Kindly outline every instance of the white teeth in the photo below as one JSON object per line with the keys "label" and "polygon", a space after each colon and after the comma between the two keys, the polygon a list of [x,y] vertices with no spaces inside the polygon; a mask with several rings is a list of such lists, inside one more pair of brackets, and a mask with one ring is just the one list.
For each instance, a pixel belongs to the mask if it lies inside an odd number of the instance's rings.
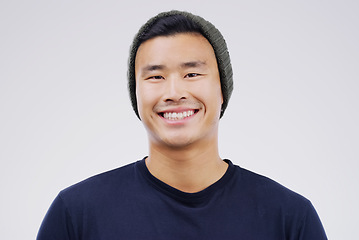
{"label": "white teeth", "polygon": [[190,111],[178,112],[180,113],[172,112],[174,113],[166,112],[164,113],[163,116],[165,119],[174,120],[179,120],[183,119],[187,117],[189,117],[194,114],[194,111],[192,110],[188,110]]}

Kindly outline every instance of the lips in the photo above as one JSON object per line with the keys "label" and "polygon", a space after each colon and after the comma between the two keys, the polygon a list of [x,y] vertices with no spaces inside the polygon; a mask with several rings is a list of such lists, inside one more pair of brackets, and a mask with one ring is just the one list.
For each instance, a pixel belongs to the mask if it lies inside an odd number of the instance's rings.
{"label": "lips", "polygon": [[196,109],[190,109],[192,110],[176,111],[170,111],[160,112],[159,115],[164,118],[168,120],[176,121],[177,120],[182,120],[186,118],[190,117],[195,114],[200,110]]}

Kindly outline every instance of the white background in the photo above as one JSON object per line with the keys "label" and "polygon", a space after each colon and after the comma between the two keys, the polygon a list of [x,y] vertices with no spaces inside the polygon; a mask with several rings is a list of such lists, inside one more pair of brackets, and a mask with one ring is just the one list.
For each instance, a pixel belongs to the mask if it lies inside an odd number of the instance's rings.
{"label": "white background", "polygon": [[310,199],[316,208],[330,239],[356,239],[359,213],[358,201],[359,91],[359,4],[356,0],[252,1],[128,1],[84,1],[56,0],[9,1],[1,0],[0,5],[0,154],[1,163],[0,184],[0,235],[2,239],[34,239],[43,218],[52,201],[60,190],[92,175],[136,161],[147,155],[147,135],[131,108],[126,86],[127,57],[132,39],[140,26],[148,19],[161,11],[175,9],[191,11],[211,21],[221,30],[227,41],[233,64],[235,87],[232,98],[220,125],[220,150],[222,158],[229,158],[236,164],[269,177]]}

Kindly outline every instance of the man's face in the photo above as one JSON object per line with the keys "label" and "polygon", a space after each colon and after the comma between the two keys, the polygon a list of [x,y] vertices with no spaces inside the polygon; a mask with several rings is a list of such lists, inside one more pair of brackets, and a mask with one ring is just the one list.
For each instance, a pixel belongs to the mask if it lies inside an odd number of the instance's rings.
{"label": "man's face", "polygon": [[149,135],[150,142],[157,145],[177,148],[186,146],[199,141],[205,143],[213,140],[217,141],[218,125],[221,107],[223,101],[217,64],[213,49],[209,42],[200,34],[181,33],[171,36],[161,36],[148,40],[141,44],[138,50],[135,62],[136,92],[139,114]]}

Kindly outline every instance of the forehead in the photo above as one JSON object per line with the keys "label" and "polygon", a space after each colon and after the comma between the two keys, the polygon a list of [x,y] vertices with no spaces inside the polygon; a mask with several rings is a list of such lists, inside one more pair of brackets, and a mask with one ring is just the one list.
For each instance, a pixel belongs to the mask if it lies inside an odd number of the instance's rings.
{"label": "forehead", "polygon": [[213,65],[217,68],[217,64],[215,54],[212,46],[205,37],[198,33],[182,33],[168,36],[159,36],[148,40],[141,44],[137,52],[135,62],[135,69],[137,73],[139,67],[150,64],[173,65],[180,65],[186,62],[191,62],[195,61],[200,62],[205,62],[206,64]]}

